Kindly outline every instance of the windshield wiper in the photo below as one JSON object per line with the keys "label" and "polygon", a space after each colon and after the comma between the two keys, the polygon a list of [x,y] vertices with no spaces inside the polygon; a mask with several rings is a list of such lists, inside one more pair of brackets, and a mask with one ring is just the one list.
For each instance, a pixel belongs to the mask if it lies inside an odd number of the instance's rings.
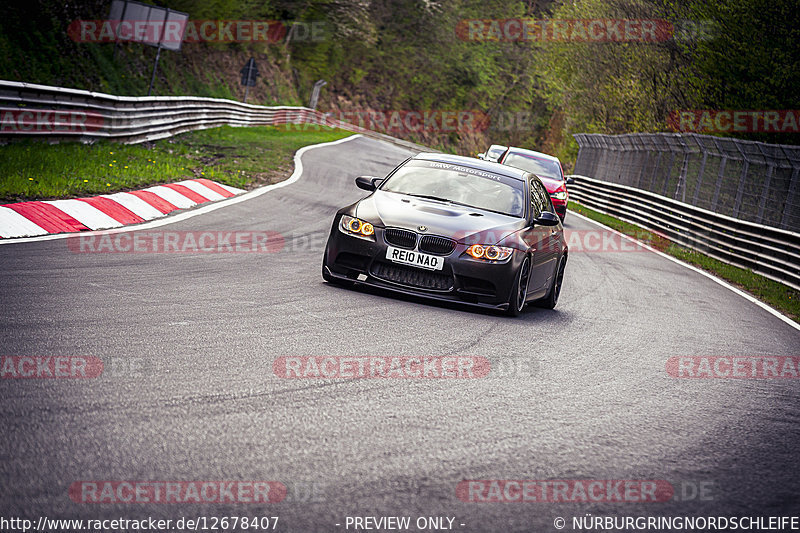
{"label": "windshield wiper", "polygon": [[471,204],[456,201],[435,196],[431,195],[423,195],[408,193],[402,193],[409,196],[440,201],[455,205],[467,207],[471,209],[479,209],[488,211],[509,216],[512,216],[504,212],[476,206]]}
{"label": "windshield wiper", "polygon": [[473,205],[435,196],[429,195],[421,195],[408,193],[404,193],[404,194],[415,197],[434,200],[441,201],[455,205],[463,206],[472,208],[476,208]]}
{"label": "windshield wiper", "polygon": [[[458,203],[445,198],[440,197],[432,195],[424,195],[408,193],[402,193],[408,196],[411,196],[426,199],[441,201],[451,203]],[[463,205],[465,204],[460,204]]]}
{"label": "windshield wiper", "polygon": [[469,204],[443,198],[431,195],[424,195],[409,193],[400,193],[409,196],[440,201],[456,205],[467,207],[473,209],[483,210],[507,216],[516,216],[506,212],[495,210],[490,209],[483,207],[479,207]]}

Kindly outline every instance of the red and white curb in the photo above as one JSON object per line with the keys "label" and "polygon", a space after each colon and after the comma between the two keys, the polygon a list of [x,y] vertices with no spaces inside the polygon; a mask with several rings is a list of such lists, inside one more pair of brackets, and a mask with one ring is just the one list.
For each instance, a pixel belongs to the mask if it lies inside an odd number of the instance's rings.
{"label": "red and white curb", "polygon": [[[157,218],[135,226],[125,226],[108,229],[85,231],[80,235],[102,235],[145,230],[168,225],[183,221],[227,207],[250,200],[277,189],[285,187],[298,181],[303,173],[302,156],[306,151],[321,147],[332,146],[358,139],[363,136],[356,134],[335,141],[305,146],[299,149],[294,156],[295,170],[288,179],[277,183],[263,186],[240,194],[240,190],[219,185],[230,192],[236,192],[236,196],[213,202],[209,202],[201,206],[165,217]],[[14,238],[0,238],[0,245],[11,245],[50,240],[65,239],[72,237],[75,233],[65,233],[55,234],[51,233],[37,236]],[[143,194],[149,191],[135,191]],[[8,206],[0,206],[1,209]]]}
{"label": "red and white curb", "polygon": [[0,238],[4,239],[117,228],[127,225],[140,223],[162,217],[174,211],[232,197],[245,191],[201,178],[150,187],[146,189],[78,199],[24,202],[0,205]]}

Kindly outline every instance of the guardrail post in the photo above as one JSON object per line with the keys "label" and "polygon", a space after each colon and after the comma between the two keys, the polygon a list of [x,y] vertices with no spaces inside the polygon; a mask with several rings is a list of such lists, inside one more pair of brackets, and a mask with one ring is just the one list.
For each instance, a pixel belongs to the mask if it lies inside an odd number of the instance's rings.
{"label": "guardrail post", "polygon": [[709,153],[705,148],[698,140],[698,139],[693,136],[692,137],[698,145],[703,154],[699,170],[698,172],[697,181],[692,201],[692,205],[697,205],[699,197],[699,193],[701,189],[708,157]]}
{"label": "guardrail post", "polygon": [[588,153],[586,149],[585,143],[583,140],[583,134],[574,134],[573,137],[579,145],[579,149],[574,167],[574,174],[582,174],[582,169],[583,161],[586,157]]}
{"label": "guardrail post", "polygon": [[326,81],[319,79],[314,85],[312,90],[312,94],[309,105],[309,109],[315,110],[318,102],[320,91],[323,86],[327,85]]}
{"label": "guardrail post", "polygon": [[769,195],[769,190],[773,173],[775,169],[775,164],[769,164],[762,191],[761,197],[759,203],[759,207],[755,222],[760,224],[762,221],[767,199]]}
{"label": "guardrail post", "polygon": [[734,217],[738,217],[742,201],[745,183],[749,169],[750,162],[743,150],[736,143],[735,145],[742,155],[743,163],[742,170],[739,181],[732,216]]}
{"label": "guardrail post", "polygon": [[614,153],[614,158],[609,171],[611,179],[609,181],[616,183],[620,183],[621,173],[619,168],[620,164],[620,160],[622,156],[622,149],[620,139],[617,137],[610,139],[612,144],[612,150]]}
{"label": "guardrail post", "polygon": [[592,149],[591,168],[591,172],[589,175],[593,176],[597,175],[601,164],[602,154],[601,145],[598,136],[593,134],[594,135],[587,135],[587,138],[590,142]]}
{"label": "guardrail post", "polygon": [[624,183],[630,186],[633,182],[634,177],[632,171],[635,167],[634,162],[637,156],[636,146],[633,141],[633,134],[625,135],[624,142],[624,155],[621,162],[621,173],[624,172],[625,176]]}
{"label": "guardrail post", "polygon": [[684,155],[679,173],[678,181],[675,192],[674,198],[677,199],[681,196],[681,201],[685,201],[685,184],[686,176],[688,172],[689,152],[688,148],[682,137],[678,137],[679,142],[683,150]]}
{"label": "guardrail post", "polygon": [[798,186],[798,176],[800,173],[800,167],[795,166],[792,175],[788,194],[784,206],[781,224],[781,228],[788,229],[790,210],[793,208]]}
{"label": "guardrail post", "polygon": [[634,170],[638,170],[634,179],[632,176],[631,184],[636,187],[639,187],[643,170],[644,158],[646,161],[646,152],[644,152],[640,137],[638,134],[632,134],[631,139],[631,143],[633,147],[631,159],[631,174]]}
{"label": "guardrail post", "polygon": [[716,212],[721,189],[728,157],[722,154],[719,167],[717,181],[715,187],[715,191],[712,199],[711,206],[711,210]]}
{"label": "guardrail post", "polygon": [[643,149],[641,155],[639,159],[639,166],[640,168],[636,183],[636,188],[641,188],[642,184],[642,180],[644,176],[646,168],[650,161],[650,152]]}
{"label": "guardrail post", "polygon": [[662,196],[667,196],[667,192],[668,186],[670,180],[671,174],[674,164],[676,158],[676,154],[670,150],[670,157],[669,162],[667,167],[667,171],[665,175],[664,184],[662,188],[662,193],[661,191]]}
{"label": "guardrail post", "polygon": [[719,153],[721,158],[718,170],[717,180],[715,184],[715,188],[711,204],[711,210],[717,212],[717,208],[724,178],[728,159],[729,159],[729,155],[722,146],[718,139],[712,138],[711,140]]}
{"label": "guardrail post", "polygon": [[610,148],[605,135],[598,134],[595,138],[600,145],[601,150],[597,169],[596,170],[596,177],[601,177],[605,179],[608,172],[608,163]]}
{"label": "guardrail post", "polygon": [[647,190],[654,192],[653,190],[657,177],[658,172],[663,154],[663,151],[657,148],[658,154],[651,178],[649,186]]}

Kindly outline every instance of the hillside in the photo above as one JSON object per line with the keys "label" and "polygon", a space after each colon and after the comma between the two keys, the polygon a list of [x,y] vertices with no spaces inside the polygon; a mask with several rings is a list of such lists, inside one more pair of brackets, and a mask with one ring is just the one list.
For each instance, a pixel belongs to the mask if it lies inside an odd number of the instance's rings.
{"label": "hillside", "polygon": [[[670,131],[670,114],[686,109],[800,109],[800,54],[797,42],[800,14],[791,0],[689,0],[679,3],[663,0],[488,1],[464,0],[306,0],[221,1],[171,0],[153,3],[189,13],[192,21],[276,21],[284,31],[280,38],[261,41],[185,43],[181,52],[163,51],[153,94],[170,95],[189,94],[241,99],[244,91],[239,82],[239,70],[249,57],[254,57],[262,74],[247,101],[264,104],[307,104],[314,81],[327,80],[318,108],[335,113],[374,111],[387,120],[419,111],[464,112],[485,120],[475,127],[400,128],[388,133],[448,150],[472,154],[494,141],[551,150],[569,161],[576,153],[572,132],[601,132]],[[111,4],[104,0],[68,3],[35,0],[9,5],[0,25],[0,78],[65,86],[125,95],[145,95],[156,49],[141,44],[100,43],[75,42],[67,30],[78,21],[106,19]],[[596,30],[592,20],[638,21],[640,29],[654,23],[654,39],[614,38],[620,27],[603,27],[604,39],[590,40],[584,32]],[[742,137],[770,142],[797,143],[797,133],[738,133]],[[508,22],[539,24],[543,30],[527,39],[508,33]],[[320,29],[318,36],[298,31],[286,38],[292,24]]]}

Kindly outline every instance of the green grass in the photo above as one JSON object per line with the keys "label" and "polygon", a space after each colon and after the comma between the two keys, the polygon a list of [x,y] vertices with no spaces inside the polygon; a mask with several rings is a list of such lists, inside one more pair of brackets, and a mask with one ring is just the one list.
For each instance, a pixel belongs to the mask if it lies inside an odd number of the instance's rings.
{"label": "green grass", "polygon": [[309,129],[302,131],[265,127],[234,128],[224,127],[186,133],[172,138],[145,144],[129,145],[103,141],[90,145],[71,143],[52,145],[36,141],[26,141],[0,146],[0,202],[7,203],[26,200],[80,197],[144,187],[149,185],[199,177],[203,177],[240,188],[249,188],[286,179],[291,173],[294,152],[302,146],[335,140],[349,136],[351,132],[328,128]]}
{"label": "green grass", "polygon": [[569,209],[621,232],[634,237],[669,255],[707,271],[747,292],[800,323],[800,292],[780,283],[764,277],[749,270],[730,265],[701,253],[681,247],[662,237],[635,225],[596,211],[575,202],[569,202]]}

